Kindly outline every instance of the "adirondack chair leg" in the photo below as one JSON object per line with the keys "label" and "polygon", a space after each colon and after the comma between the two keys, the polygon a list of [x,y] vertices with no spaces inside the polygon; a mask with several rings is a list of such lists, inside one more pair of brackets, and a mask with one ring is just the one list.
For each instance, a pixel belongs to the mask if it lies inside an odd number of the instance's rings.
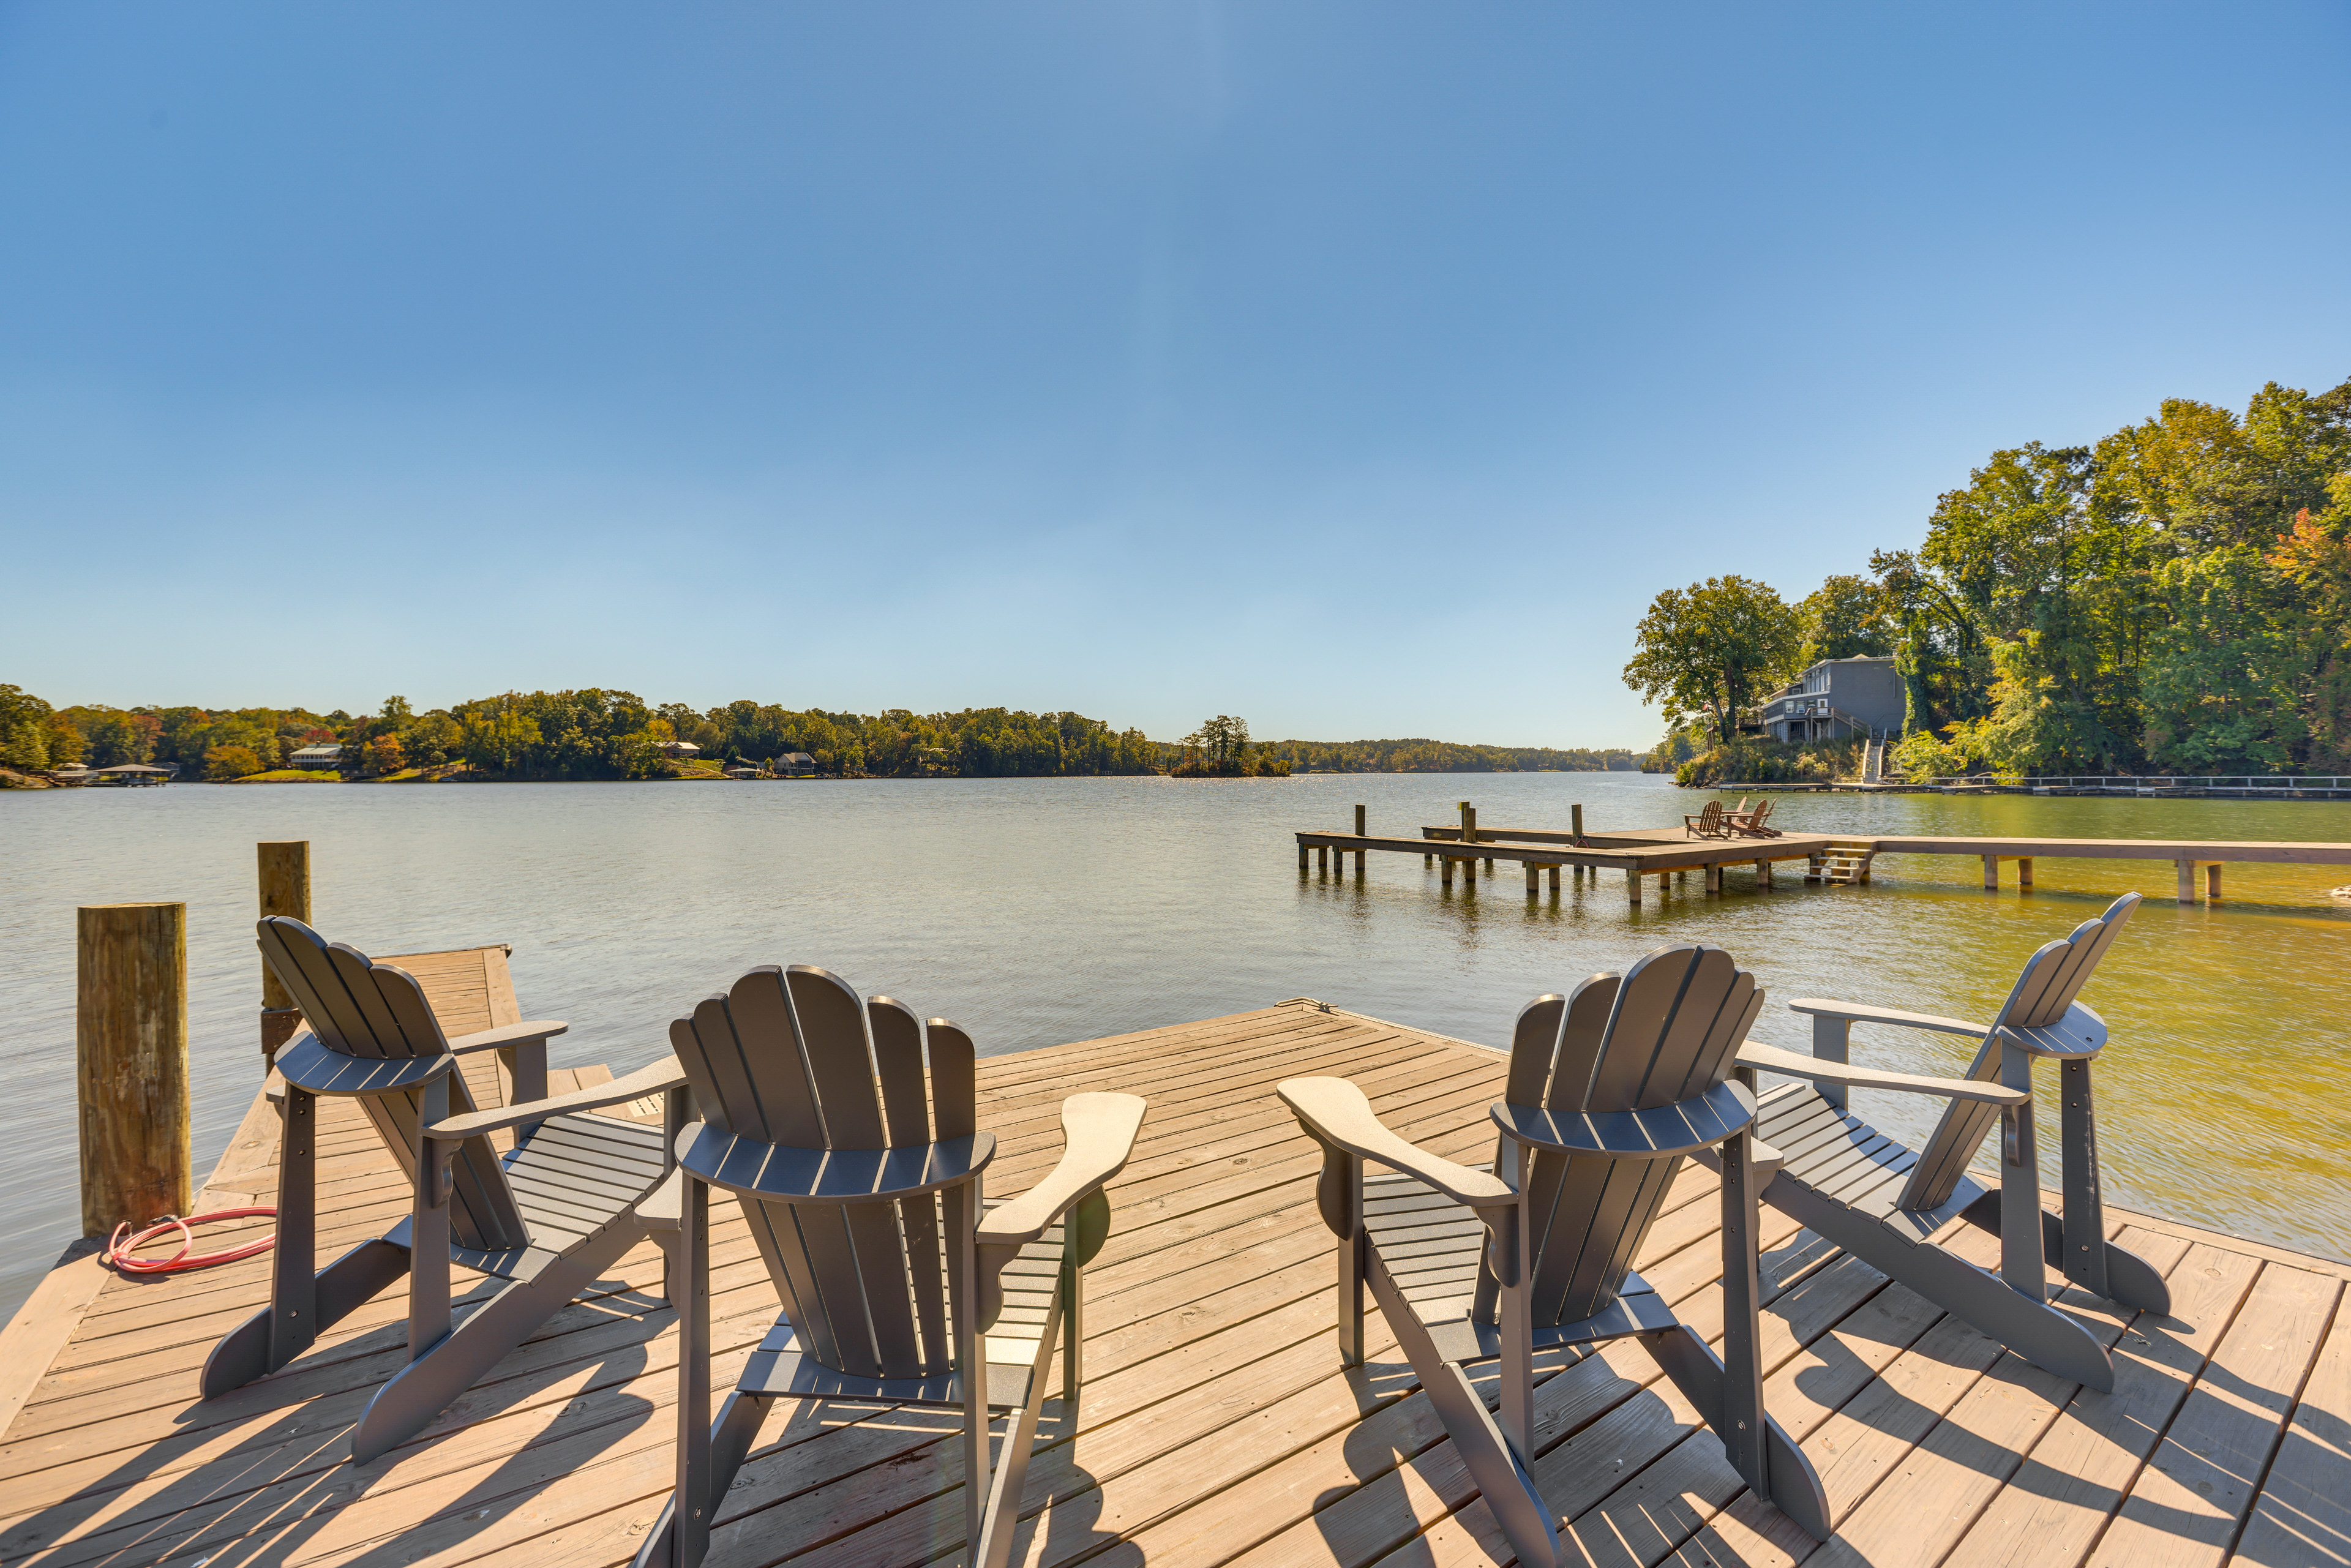
{"label": "adirondack chair leg", "polygon": [[[1900,1239],[1878,1221],[1792,1182],[1775,1182],[1767,1189],[1772,1206],[1794,1220],[1942,1307],[2043,1369],[2101,1392],[2113,1392],[2115,1374],[2109,1353],[2079,1322],[2044,1302],[2036,1302],[2010,1289],[2003,1280],[1958,1258],[1934,1242],[1913,1244]],[[1989,1194],[1965,1217],[1998,1234],[2000,1194]],[[2037,1210],[2030,1229],[2037,1234],[2041,1224]]]}
{"label": "adirondack chair leg", "polygon": [[415,1152],[415,1194],[411,1239],[410,1301],[408,1335],[412,1365],[448,1336],[451,1322],[449,1249],[451,1186],[448,1168],[457,1151],[454,1145],[444,1145],[423,1135],[423,1129],[447,1118],[449,1103],[447,1075],[444,1072],[423,1089]]}
{"label": "adirondack chair leg", "polygon": [[[2012,1289],[2036,1301],[2045,1302],[2048,1295],[2040,1233],[2042,1211],[2032,1107],[2029,1103],[2002,1109],[2001,1211],[2001,1275]],[[2031,1057],[2015,1045],[2003,1045],[2001,1075],[2005,1087],[2032,1092]]]}
{"label": "adirondack chair leg", "polygon": [[[1824,1490],[1808,1457],[1768,1412],[1761,1417],[1761,1464],[1766,1485],[1752,1490],[1820,1542],[1829,1538],[1828,1506]],[[1724,1435],[1727,1392],[1736,1378],[1691,1328],[1682,1323],[1673,1328],[1638,1335],[1639,1342],[1719,1437]]]}
{"label": "adirondack chair leg", "polygon": [[287,1364],[312,1343],[319,1328],[316,1311],[315,1096],[288,1084],[279,1109],[281,1123],[280,1176],[272,1259],[272,1304],[225,1336],[207,1358],[200,1385],[202,1397],[210,1398],[253,1381]]}
{"label": "adirondack chair leg", "polygon": [[2168,1313],[2169,1291],[2160,1274],[2137,1256],[2105,1240],[2095,1123],[2092,1063],[2087,1059],[2066,1061],[2060,1070],[2064,1102],[2061,1121],[2064,1208],[2060,1267],[2065,1276],[2093,1293],[2137,1309]]}
{"label": "adirondack chair leg", "polygon": [[[618,1221],[590,1241],[545,1268],[529,1281],[506,1283],[493,1297],[475,1307],[460,1324],[391,1379],[374,1396],[352,1433],[352,1449],[356,1462],[365,1463],[419,1433],[497,1362],[572,1300],[590,1282],[602,1276],[645,1233],[642,1226]],[[445,1270],[448,1249],[444,1243],[440,1250]]]}
{"label": "adirondack chair leg", "polygon": [[[1849,1062],[1851,1019],[1815,1015],[1813,1021],[1813,1054],[1815,1059],[1844,1064]],[[1849,1088],[1843,1083],[1824,1083],[1815,1084],[1816,1091],[1824,1101],[1841,1111],[1847,1108]]]}
{"label": "adirondack chair leg", "polygon": [[[1364,1249],[1367,1283],[1461,1458],[1524,1568],[1558,1568],[1559,1546],[1554,1516],[1541,1497],[1519,1451],[1515,1449],[1458,1364],[1443,1359],[1432,1338],[1387,1271],[1375,1246],[1367,1243]],[[1522,1271],[1520,1290],[1528,1289]]]}
{"label": "adirondack chair leg", "polygon": [[1771,1478],[1761,1436],[1764,1416],[1760,1344],[1760,1224],[1751,1135],[1741,1133],[1722,1146],[1720,1197],[1724,1312],[1723,1362],[1727,1369],[1715,1427],[1731,1464],[1761,1499],[1771,1499]]}
{"label": "adirondack chair leg", "polygon": [[[511,1104],[519,1105],[548,1098],[547,1041],[541,1038],[500,1049],[498,1054],[507,1071],[511,1088]],[[526,1123],[515,1131],[517,1141],[527,1139],[544,1124]]]}
{"label": "adirondack chair leg", "polygon": [[993,1478],[982,1531],[970,1542],[972,1568],[1005,1568],[1018,1531],[1025,1475],[1048,1387],[1051,1359],[1063,1321],[1061,1294],[1057,1291],[1050,1302],[1037,1355],[1031,1368],[1029,1396],[1007,1432],[1002,1457]]}
{"label": "adirondack chair leg", "polygon": [[950,1285],[949,1301],[956,1366],[964,1385],[963,1437],[966,1460],[966,1542],[977,1542],[984,1528],[989,1478],[986,1342],[976,1318],[977,1298],[977,1249],[971,1241],[984,1201],[980,1178],[951,1186],[943,1193]]}
{"label": "adirondack chair leg", "polygon": [[[1499,1323],[1501,1352],[1500,1426],[1520,1464],[1531,1465],[1534,1458],[1532,1401],[1533,1363],[1531,1301],[1531,1272],[1526,1261],[1532,1256],[1526,1203],[1514,1204],[1509,1223],[1513,1228],[1512,1248],[1517,1281],[1499,1286]],[[1506,1172],[1513,1190],[1525,1192],[1531,1155],[1524,1146],[1513,1145],[1508,1155],[1498,1155],[1497,1172]],[[1495,1272],[1489,1258],[1481,1265],[1480,1277]]]}
{"label": "adirondack chair leg", "polygon": [[306,1349],[310,1340],[400,1279],[409,1269],[409,1249],[381,1237],[362,1243],[313,1277],[308,1271],[308,1260],[295,1254],[301,1265],[299,1289],[307,1294],[295,1320],[306,1324],[310,1335],[297,1345],[289,1340],[284,1361],[273,1357],[273,1331],[279,1316],[277,1305],[262,1310],[223,1338],[207,1359],[200,1382],[201,1397],[212,1398],[280,1369]]}

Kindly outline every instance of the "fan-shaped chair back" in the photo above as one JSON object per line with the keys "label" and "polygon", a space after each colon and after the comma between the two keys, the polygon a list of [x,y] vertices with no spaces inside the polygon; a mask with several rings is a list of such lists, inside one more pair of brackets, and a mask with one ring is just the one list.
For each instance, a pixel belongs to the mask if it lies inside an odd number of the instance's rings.
{"label": "fan-shaped chair back", "polygon": [[[320,1049],[351,1061],[355,1075],[363,1076],[368,1062],[449,1055],[449,1044],[415,977],[392,964],[375,964],[353,946],[328,941],[301,921],[274,915],[258,921],[256,938],[263,956],[294,998]],[[528,1232],[493,1144],[478,1135],[462,1142],[454,1161],[450,1221],[453,1239],[460,1246],[496,1253],[528,1245]],[[408,1179],[413,1182],[421,1141],[424,1090],[360,1095],[360,1103]],[[454,1063],[446,1074],[451,1115],[477,1109]],[[291,1069],[294,1059],[280,1051],[281,1062]]]}
{"label": "fan-shaped chair back", "polygon": [[[1652,1109],[1700,1094],[1722,1082],[1764,999],[1760,987],[1719,947],[1681,945],[1656,949],[1622,974],[1596,974],[1568,998],[1541,997],[1521,1011],[1515,1030],[1505,1098],[1511,1103],[1559,1111],[1594,1113]],[[1533,1155],[1526,1190],[1531,1248],[1531,1310],[1537,1328],[1583,1321],[1614,1304],[1683,1158],[1619,1161],[1543,1151]],[[1481,1278],[1475,1312],[1483,1322],[1495,1322],[1499,1287]],[[1509,1158],[1512,1146],[1504,1139],[1497,1156]]]}
{"label": "fan-shaped chair back", "polygon": [[[976,1130],[974,1051],[967,1035],[942,1019],[925,1024],[903,1005],[883,996],[865,1002],[841,978],[818,967],[757,968],[672,1025],[672,1042],[705,1123],[730,1134],[806,1151],[876,1150],[970,1137]],[[952,1366],[951,1316],[960,1304],[947,1300],[949,1249],[967,1245],[974,1218],[962,1213],[963,1192],[870,1203],[798,1203],[737,1195],[778,1292],[809,1354],[835,1371],[868,1377],[912,1377],[944,1374]]]}
{"label": "fan-shaped chair back", "polygon": [[[2076,998],[2141,899],[2134,892],[2118,897],[2100,917],[2081,924],[2066,937],[2045,944],[2027,960],[2007,1000],[1995,1017],[1966,1077],[1987,1082],[1999,1078],[2001,1061],[2001,1030],[2043,1030],[2062,1023],[2076,1004]],[[1972,1157],[1999,1115],[1998,1107],[1981,1103],[1952,1101],[1924,1146],[1897,1206],[1906,1209],[1933,1209],[1950,1198]]]}

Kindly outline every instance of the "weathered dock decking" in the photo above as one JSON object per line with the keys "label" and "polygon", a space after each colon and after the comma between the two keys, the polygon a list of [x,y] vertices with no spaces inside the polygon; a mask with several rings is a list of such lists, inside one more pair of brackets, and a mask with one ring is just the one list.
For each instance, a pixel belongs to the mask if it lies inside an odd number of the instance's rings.
{"label": "weathered dock decking", "polygon": [[[2284,1568],[2351,1561],[2351,1316],[2341,1310],[2351,1267],[2110,1209],[2113,1226],[2168,1273],[2178,1316],[2122,1320],[2089,1300],[2066,1300],[2116,1349],[2117,1391],[2088,1394],[2041,1373],[1766,1210],[1767,1399],[1823,1473],[1839,1533],[1821,1547],[1743,1498],[1716,1444],[1635,1349],[1552,1361],[1538,1391],[1539,1480],[1587,1563],[1641,1565],[2252,1565]],[[1130,1089],[1152,1102],[1135,1156],[1113,1187],[1114,1233],[1089,1277],[1087,1392],[1077,1413],[1049,1403],[1018,1552],[1037,1564],[1444,1564],[1493,1562],[1503,1544],[1374,1313],[1366,1369],[1343,1373],[1333,1342],[1332,1244],[1313,1210],[1318,1155],[1270,1093],[1279,1078],[1327,1071],[1354,1077],[1398,1131],[1457,1157],[1483,1155],[1504,1064],[1498,1052],[1295,1000],[1252,1012],[984,1061],[980,1115],[1004,1140],[990,1189],[1019,1191],[1057,1155],[1059,1100],[1079,1089]],[[0,1351],[38,1371],[0,1440],[0,1563],[18,1564],[618,1564],[628,1561],[669,1482],[675,1334],[650,1245],[495,1370],[425,1436],[366,1468],[349,1465],[345,1433],[374,1386],[402,1361],[400,1291],[371,1303],[279,1375],[203,1405],[195,1372],[214,1339],[266,1298],[266,1259],[162,1281],[108,1279],[83,1312],[63,1288]],[[962,1515],[954,1412],[814,1405],[776,1416],[720,1521],[713,1563],[909,1566],[958,1558]],[[1703,1333],[1719,1328],[1715,1179],[1687,1170],[1637,1263]],[[379,1144],[347,1111],[321,1126],[321,1251],[376,1232],[406,1201]],[[772,1318],[775,1303],[732,1203],[721,1197],[714,1285],[721,1387]],[[259,1103],[215,1175],[207,1202],[272,1192],[275,1129]]]}

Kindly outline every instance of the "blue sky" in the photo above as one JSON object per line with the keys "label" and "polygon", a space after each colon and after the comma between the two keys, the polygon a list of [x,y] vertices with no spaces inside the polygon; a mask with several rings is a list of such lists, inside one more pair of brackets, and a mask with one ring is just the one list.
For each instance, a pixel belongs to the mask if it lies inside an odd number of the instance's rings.
{"label": "blue sky", "polygon": [[1638,613],[1658,589],[1739,570],[1795,595],[1919,534],[1935,497],[2001,444],[2086,441],[2178,394],[2237,404],[2268,379],[2315,388],[2351,376],[2351,11],[2341,5],[1709,6],[1085,3],[1064,5],[0,5],[0,548],[7,586],[1,677],[59,702],[432,706],[510,688],[603,684],[703,706],[743,696],[836,709],[1066,706],[1172,738],[1211,712],[1244,714],[1259,735],[1647,746],[1660,726],[1618,679]]}

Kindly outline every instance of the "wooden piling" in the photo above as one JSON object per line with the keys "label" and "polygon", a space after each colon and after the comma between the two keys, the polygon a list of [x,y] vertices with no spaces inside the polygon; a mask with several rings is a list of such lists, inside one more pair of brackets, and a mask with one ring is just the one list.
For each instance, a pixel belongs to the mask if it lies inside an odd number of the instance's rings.
{"label": "wooden piling", "polygon": [[1997,855],[1981,855],[1983,873],[1983,887],[1989,891],[1997,891],[1999,884],[1999,860]]}
{"label": "wooden piling", "polygon": [[1560,866],[1555,862],[1547,867],[1549,891],[1554,894],[1560,892],[1562,882]]}
{"label": "wooden piling", "polygon": [[1705,869],[1705,891],[1708,894],[1719,896],[1723,891],[1722,866],[1717,862],[1708,864]]}
{"label": "wooden piling", "polygon": [[1540,866],[1534,862],[1527,862],[1523,863],[1526,892],[1531,896],[1540,893]]}
{"label": "wooden piling", "polygon": [[[282,916],[312,923],[308,841],[262,841],[256,844],[258,908],[261,917]],[[301,1024],[300,1011],[266,960],[262,967],[262,1009],[259,1019],[261,1050],[265,1059],[265,1072],[274,1066],[274,1056]]]}
{"label": "wooden piling", "polygon": [[2195,861],[2185,859],[2175,862],[2178,880],[2177,896],[2180,904],[2193,904],[2196,896],[2194,883]]}
{"label": "wooden piling", "polygon": [[2222,902],[2222,862],[2214,862],[2206,863],[2207,890],[2207,900],[2211,903]]}
{"label": "wooden piling", "polygon": [[1572,821],[1571,827],[1573,839],[1577,846],[1582,847],[1583,843],[1583,807],[1580,804],[1573,804],[1572,808]]}
{"label": "wooden piling", "polygon": [[2031,889],[2034,884],[2033,868],[2034,864],[2033,857],[2019,857],[2017,863],[2018,875],[2017,880],[2020,890]]}
{"label": "wooden piling", "polygon": [[85,1235],[104,1236],[124,1222],[135,1225],[189,1211],[193,1196],[187,1057],[185,905],[177,902],[81,906],[78,914],[77,1077],[79,1129],[82,1228]]}
{"label": "wooden piling", "polygon": [[1625,873],[1626,881],[1629,903],[1634,907],[1639,907],[1642,903],[1642,891],[1643,874],[1637,868],[1628,867]]}

